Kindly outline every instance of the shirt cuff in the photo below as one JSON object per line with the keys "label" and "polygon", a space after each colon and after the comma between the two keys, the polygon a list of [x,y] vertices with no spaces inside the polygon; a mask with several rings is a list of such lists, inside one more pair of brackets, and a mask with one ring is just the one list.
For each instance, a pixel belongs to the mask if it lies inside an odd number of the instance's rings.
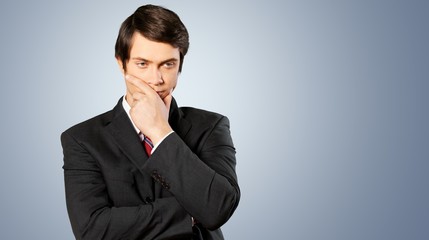
{"label": "shirt cuff", "polygon": [[175,131],[172,131],[170,132],[163,137],[156,145],[154,145],[151,151],[151,154],[153,154],[157,147],[162,143],[164,139],[168,137],[168,136],[174,132]]}

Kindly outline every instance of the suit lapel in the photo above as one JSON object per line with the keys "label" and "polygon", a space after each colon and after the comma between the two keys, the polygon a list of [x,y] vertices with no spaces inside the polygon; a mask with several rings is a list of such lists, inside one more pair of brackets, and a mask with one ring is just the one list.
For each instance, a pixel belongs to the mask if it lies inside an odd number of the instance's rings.
{"label": "suit lapel", "polygon": [[169,123],[170,125],[177,134],[183,139],[184,139],[191,128],[191,124],[184,118],[184,115],[180,108],[178,108],[177,104],[174,98],[173,97],[170,107],[169,119]]}
{"label": "suit lapel", "polygon": [[[171,193],[163,189],[160,184],[154,183],[152,177],[143,171],[143,167],[148,159],[148,157],[146,153],[139,137],[136,133],[131,121],[122,106],[122,97],[112,111],[111,119],[105,119],[105,130],[113,139],[124,154],[137,168],[142,174],[135,175],[137,183],[137,185],[141,185],[138,190],[143,200],[149,195],[150,198],[166,197],[171,196]],[[174,97],[172,101],[169,114],[169,123],[175,132],[184,140],[192,125],[184,118],[184,114],[178,107]],[[141,181],[150,183],[150,185],[146,184],[142,185],[140,183]],[[152,185],[153,196],[151,193],[152,191],[147,188]],[[141,186],[145,189],[140,189]]]}
{"label": "suit lapel", "polygon": [[[111,136],[122,151],[139,170],[140,170],[149,157],[146,154],[139,137],[136,133],[131,121],[122,106],[122,97],[112,111],[111,118],[105,120],[105,130]],[[191,128],[191,124],[185,119],[182,111],[178,107],[174,97],[172,101],[169,114],[169,123],[175,132],[183,139],[184,139]]]}
{"label": "suit lapel", "polygon": [[[122,151],[130,160],[130,161],[140,169],[147,160],[147,156],[145,152],[139,137],[136,132],[127,114],[122,106],[122,99],[121,97],[112,112],[111,118],[105,120],[105,131],[111,136]],[[175,99],[173,98],[170,106],[169,122],[174,131],[182,138],[184,139],[191,128],[191,124],[184,118],[183,113],[178,107]]]}
{"label": "suit lapel", "polygon": [[110,122],[106,125],[105,129],[112,137],[118,146],[121,150],[134,165],[140,170],[146,161],[148,157],[143,147],[139,137],[136,132],[128,116],[122,106],[122,97],[116,106],[113,110],[113,116]]}

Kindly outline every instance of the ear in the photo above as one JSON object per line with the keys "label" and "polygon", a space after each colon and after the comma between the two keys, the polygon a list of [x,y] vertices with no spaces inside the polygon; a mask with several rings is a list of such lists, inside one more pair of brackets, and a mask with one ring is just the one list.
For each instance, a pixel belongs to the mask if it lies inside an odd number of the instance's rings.
{"label": "ear", "polygon": [[123,75],[125,75],[125,72],[123,64],[121,59],[120,58],[116,58],[118,64],[121,72],[122,72]]}

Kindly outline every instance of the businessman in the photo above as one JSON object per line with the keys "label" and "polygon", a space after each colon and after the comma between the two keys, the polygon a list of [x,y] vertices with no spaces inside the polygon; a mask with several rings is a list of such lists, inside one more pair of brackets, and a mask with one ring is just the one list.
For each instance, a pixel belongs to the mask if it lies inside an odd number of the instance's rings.
{"label": "businessman", "polygon": [[235,150],[230,134],[228,118],[219,114],[189,107],[179,108],[172,95],[177,83],[189,45],[188,32],[178,16],[173,12],[160,6],[146,5],[139,8],[121,24],[115,47],[115,57],[123,74],[126,87],[126,93],[112,110],[97,116],[74,126],[62,133],[61,138],[64,156],[64,171],[67,208],[74,235],[78,239],[224,239],[220,228],[231,216],[239,203],[240,192],[235,171]]}

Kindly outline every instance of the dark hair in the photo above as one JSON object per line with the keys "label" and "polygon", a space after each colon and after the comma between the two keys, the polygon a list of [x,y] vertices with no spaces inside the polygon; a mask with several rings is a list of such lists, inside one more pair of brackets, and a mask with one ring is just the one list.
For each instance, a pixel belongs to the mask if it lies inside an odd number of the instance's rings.
{"label": "dark hair", "polygon": [[181,71],[184,59],[189,47],[189,38],[187,30],[177,14],[170,10],[159,6],[149,5],[145,5],[140,7],[122,23],[115,46],[115,57],[120,59],[122,61],[124,70],[126,70],[126,63],[129,59],[133,34],[137,32],[141,34],[146,38],[152,41],[167,43],[179,49],[180,55],[179,73]]}

